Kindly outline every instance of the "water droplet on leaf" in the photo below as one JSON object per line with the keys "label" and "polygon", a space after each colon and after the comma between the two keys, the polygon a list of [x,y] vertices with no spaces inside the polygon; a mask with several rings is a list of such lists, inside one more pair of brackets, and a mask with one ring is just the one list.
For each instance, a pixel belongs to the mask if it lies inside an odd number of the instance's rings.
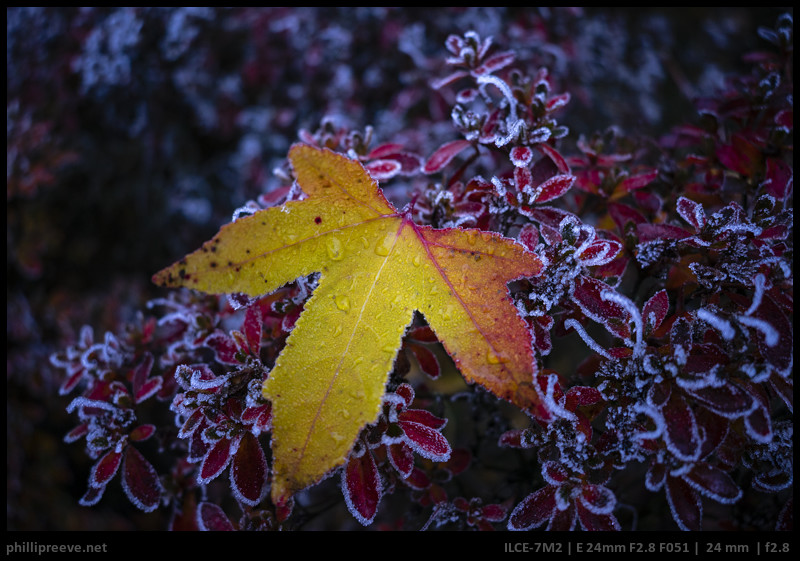
{"label": "water droplet on leaf", "polygon": [[337,261],[341,260],[344,256],[344,248],[342,242],[337,238],[331,235],[326,242],[328,255],[332,260]]}
{"label": "water droplet on leaf", "polygon": [[334,299],[337,308],[345,312],[346,312],[350,309],[350,305],[349,298],[344,295],[337,295]]}

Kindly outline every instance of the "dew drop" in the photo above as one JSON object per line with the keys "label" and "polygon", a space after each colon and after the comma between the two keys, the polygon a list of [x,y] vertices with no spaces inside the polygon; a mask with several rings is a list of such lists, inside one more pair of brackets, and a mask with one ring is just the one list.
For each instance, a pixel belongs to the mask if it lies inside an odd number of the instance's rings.
{"label": "dew drop", "polygon": [[339,336],[342,332],[342,326],[338,324],[334,327],[333,336],[335,337]]}
{"label": "dew drop", "polygon": [[349,298],[344,295],[337,295],[334,299],[337,308],[345,312],[346,312],[350,309],[350,305]]}
{"label": "dew drop", "polygon": [[417,267],[419,267],[421,263],[421,259],[419,255],[415,255],[412,261],[414,266]]}
{"label": "dew drop", "polygon": [[330,435],[336,443],[338,443],[342,441],[344,437],[336,432],[332,432],[334,431],[330,432]]}
{"label": "dew drop", "polygon": [[394,232],[389,232],[375,245],[375,253],[381,256],[388,256],[392,249],[395,238]]}
{"label": "dew drop", "polygon": [[329,256],[332,260],[337,261],[341,260],[344,256],[344,248],[342,242],[337,238],[333,236],[328,238],[326,243],[327,247],[327,251]]}

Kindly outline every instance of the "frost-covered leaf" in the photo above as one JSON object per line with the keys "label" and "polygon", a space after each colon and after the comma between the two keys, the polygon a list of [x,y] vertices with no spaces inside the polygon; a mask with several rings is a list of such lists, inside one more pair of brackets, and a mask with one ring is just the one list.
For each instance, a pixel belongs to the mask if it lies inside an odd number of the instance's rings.
{"label": "frost-covered leaf", "polygon": [[257,505],[266,496],[268,467],[264,452],[256,437],[250,433],[244,433],[232,460],[230,470],[230,483],[235,496],[244,503],[253,506]]}
{"label": "frost-covered leaf", "polygon": [[424,457],[434,461],[445,461],[449,458],[451,450],[450,445],[444,436],[436,429],[421,423],[403,420],[399,420],[399,425],[403,429],[405,442],[417,453]]}
{"label": "frost-covered leaf", "polygon": [[683,479],[675,477],[668,477],[666,484],[666,495],[673,518],[681,530],[688,531],[700,531],[702,519],[702,504],[699,495]]}
{"label": "frost-covered leaf", "polygon": [[567,174],[561,174],[550,178],[540,185],[541,192],[534,202],[539,203],[545,203],[562,196],[572,187],[575,181],[575,176]]}
{"label": "frost-covered leaf", "polygon": [[706,224],[706,216],[702,205],[685,197],[680,196],[676,204],[677,210],[679,214],[683,219],[694,227],[696,231],[700,231]]}
{"label": "frost-covered leaf", "polygon": [[111,450],[98,460],[92,468],[89,478],[89,486],[95,488],[104,488],[117,472],[123,458],[123,453]]}
{"label": "frost-covered leaf", "polygon": [[197,477],[200,484],[206,484],[218,476],[227,467],[231,457],[231,441],[226,438],[221,438],[211,445],[203,460]]}
{"label": "frost-covered leaf", "polygon": [[351,455],[342,471],[342,489],[346,504],[352,515],[362,524],[366,526],[372,523],[376,514],[382,495],[382,482],[374,458],[368,449],[362,448],[355,453]]}
{"label": "frost-covered leaf", "polygon": [[423,172],[427,174],[431,174],[439,171],[445,167],[449,162],[461,152],[471,145],[471,142],[466,140],[455,140],[444,144],[437,149],[428,159],[423,166]]}
{"label": "frost-covered leaf", "polygon": [[664,434],[668,449],[677,457],[685,461],[693,461],[699,458],[701,439],[693,410],[680,393],[673,391],[667,402],[661,409],[666,429]]}
{"label": "frost-covered leaf", "polygon": [[[540,259],[510,239],[478,230],[438,229],[417,225],[390,204],[360,163],[326,150],[296,144],[289,154],[298,182],[308,197],[241,218],[226,226],[202,248],[154,276],[156,284],[188,287],[210,293],[264,295],[300,277],[321,272],[318,284],[264,384],[264,396],[272,402],[273,500],[280,505],[296,492],[316,482],[344,461],[361,428],[377,419],[389,373],[415,309],[421,312],[467,381],[479,383],[497,395],[527,411],[535,411],[539,398],[532,384],[534,365],[529,331],[509,297],[507,283],[518,278],[538,275],[542,266]],[[224,458],[216,450],[208,454],[204,480],[218,472]],[[218,387],[216,378],[192,379],[191,383]]]}
{"label": "frost-covered leaf", "polygon": [[152,465],[142,455],[134,446],[127,446],[125,450],[122,471],[122,486],[128,499],[138,508],[146,512],[151,512],[157,508],[161,497],[162,489],[158,474]]}
{"label": "frost-covered leaf", "polygon": [[201,502],[197,507],[196,512],[197,520],[196,522],[199,529],[206,531],[233,531],[235,529],[227,516],[219,505],[208,502]]}
{"label": "frost-covered leaf", "polygon": [[650,298],[645,304],[642,311],[642,319],[645,325],[646,331],[649,333],[656,330],[665,319],[669,308],[669,300],[666,290],[662,289]]}
{"label": "frost-covered leaf", "polygon": [[691,486],[702,495],[721,503],[732,503],[738,500],[742,494],[741,490],[727,473],[717,468],[706,462],[697,462],[692,467],[690,471],[683,476],[683,479]]}
{"label": "frost-covered leaf", "polygon": [[572,294],[574,301],[578,304],[585,315],[604,326],[609,332],[623,339],[629,339],[631,334],[630,325],[631,318],[630,313],[617,303],[603,298],[603,293],[612,290],[608,285],[596,279],[581,275],[575,282]]}
{"label": "frost-covered leaf", "polygon": [[508,525],[508,529],[520,531],[527,530],[538,527],[549,521],[556,509],[555,494],[558,488],[551,485],[545,487],[529,495],[515,507],[509,517]]}

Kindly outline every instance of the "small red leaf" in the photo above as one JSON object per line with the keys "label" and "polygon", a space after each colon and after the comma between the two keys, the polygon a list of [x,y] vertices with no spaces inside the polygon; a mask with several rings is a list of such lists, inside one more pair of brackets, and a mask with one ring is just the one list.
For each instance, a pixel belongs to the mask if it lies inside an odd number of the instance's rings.
{"label": "small red leaf", "polygon": [[681,196],[676,203],[676,207],[679,214],[683,219],[694,227],[698,231],[702,229],[706,223],[706,217],[704,209],[702,205],[685,197]]}
{"label": "small red leaf", "polygon": [[363,448],[361,455],[352,453],[342,473],[342,489],[346,504],[352,515],[364,526],[371,524],[377,512],[382,493],[382,485],[375,461],[370,451]]}
{"label": "small red leaf", "polygon": [[267,484],[267,462],[263,450],[256,437],[250,433],[244,433],[232,460],[230,475],[231,488],[236,496],[243,502],[251,506],[257,505],[266,496]]}
{"label": "small red leaf", "polygon": [[702,506],[700,498],[696,492],[681,478],[667,477],[666,494],[673,518],[682,530],[691,531],[701,531],[702,510]]}
{"label": "small red leaf", "polygon": [[650,298],[645,304],[643,308],[642,317],[644,323],[647,331],[651,332],[658,328],[665,318],[669,309],[669,301],[666,290],[662,289]]}
{"label": "small red leaf", "polygon": [[201,465],[200,471],[197,478],[199,484],[206,484],[218,476],[227,466],[231,458],[231,444],[229,439],[225,438],[221,438],[213,444],[205,456]]}
{"label": "small red leaf", "polygon": [[423,168],[423,172],[427,174],[435,173],[443,168],[456,156],[462,151],[471,145],[471,142],[467,140],[456,140],[444,144],[437,149],[428,159]]}
{"label": "small red leaf", "polygon": [[111,450],[96,462],[92,468],[89,478],[89,486],[95,488],[103,488],[113,477],[117,472],[122,460],[123,453]]}
{"label": "small red leaf", "polygon": [[508,526],[509,530],[527,530],[541,526],[551,518],[556,507],[555,494],[557,488],[551,485],[545,487],[529,495],[514,508],[509,518]]}
{"label": "small red leaf", "polygon": [[234,341],[225,333],[218,331],[209,335],[205,340],[205,345],[215,351],[217,361],[224,364],[240,364],[236,357],[237,351],[237,347]]}
{"label": "small red leaf", "polygon": [[421,345],[417,345],[409,344],[408,347],[419,365],[420,370],[435,380],[441,373],[441,368],[439,365],[439,361],[431,350]]}
{"label": "small red leaf", "polygon": [[575,176],[566,174],[562,174],[552,177],[541,184],[541,192],[536,201],[538,203],[544,203],[550,201],[559,197],[566,193],[573,185],[575,181]]}
{"label": "small red leaf", "polygon": [[218,505],[207,502],[201,502],[197,507],[197,525],[201,530],[210,531],[232,531],[235,529],[223,510]]}
{"label": "small red leaf", "polygon": [[135,428],[130,432],[128,436],[129,440],[135,442],[139,442],[144,441],[151,437],[155,433],[156,429],[155,425],[151,424],[145,424],[139,426]]}
{"label": "small red leaf", "polygon": [[136,392],[134,396],[135,403],[140,403],[158,392],[162,386],[163,380],[161,376],[156,376],[145,381]]}
{"label": "small red leaf", "polygon": [[727,473],[705,462],[696,462],[688,473],[682,477],[687,483],[704,496],[711,498],[721,503],[728,504],[732,503],[738,500],[742,494],[741,490]]}
{"label": "small red leaf", "polygon": [[400,163],[395,160],[389,159],[382,159],[366,163],[364,166],[372,177],[378,181],[385,181],[401,172],[402,166]]}
{"label": "small red leaf", "polygon": [[451,450],[450,445],[444,436],[436,430],[420,423],[412,422],[400,421],[399,424],[403,430],[405,436],[404,441],[417,453],[426,458],[436,461],[445,461],[449,458]]}
{"label": "small red leaf", "polygon": [[648,185],[658,176],[658,170],[651,170],[653,171],[629,177],[620,182],[616,189],[622,192],[628,192],[634,190],[639,189]]}
{"label": "small red leaf", "polygon": [[403,443],[388,445],[388,457],[392,465],[404,479],[408,477],[413,469],[414,465],[413,452],[408,446]]}
{"label": "small red leaf", "polygon": [[263,319],[261,307],[257,304],[253,304],[247,310],[242,327],[247,343],[247,347],[252,355],[258,357],[260,352],[263,326]]}
{"label": "small red leaf", "polygon": [[416,409],[410,409],[403,411],[398,417],[399,422],[411,422],[421,424],[436,430],[440,429],[445,426],[447,421],[436,416],[426,410]]}
{"label": "small red leaf", "polygon": [[132,445],[125,448],[122,476],[122,485],[128,499],[138,508],[146,512],[151,512],[157,508],[161,497],[162,487],[157,473],[151,464]]}
{"label": "small red leaf", "polygon": [[586,507],[585,503],[579,501],[576,505],[577,515],[582,527],[587,531],[618,531],[622,528],[614,515],[610,514],[599,514]]}
{"label": "small red leaf", "polygon": [[661,410],[665,423],[665,437],[669,450],[677,457],[686,461],[695,461],[700,451],[700,437],[694,414],[691,408],[686,402],[682,395],[673,391],[669,399]]}
{"label": "small red leaf", "polygon": [[471,72],[474,76],[478,76],[492,73],[497,71],[512,63],[515,59],[515,51],[507,51],[496,54],[490,57],[482,64]]}

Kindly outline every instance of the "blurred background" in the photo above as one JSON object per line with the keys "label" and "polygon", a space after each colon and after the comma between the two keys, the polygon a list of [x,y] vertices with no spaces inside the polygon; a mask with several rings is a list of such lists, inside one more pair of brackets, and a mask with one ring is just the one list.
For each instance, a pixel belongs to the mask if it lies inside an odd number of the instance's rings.
{"label": "blurred background", "polygon": [[99,339],[105,331],[119,332],[161,292],[150,284],[151,275],[212,236],[242,204],[281,184],[272,176],[301,129],[316,130],[327,116],[354,130],[372,126],[376,142],[399,142],[424,157],[442,142],[454,139],[448,93],[431,90],[430,80],[446,76],[446,36],[472,30],[493,38],[497,51],[513,49],[522,68],[548,67],[558,92],[569,91],[573,98],[558,120],[571,128],[567,143],[610,126],[655,137],[694,115],[692,97],[713,94],[728,74],[746,69],[741,55],[765,46],[756,29],[772,25],[785,8],[663,8],[657,9],[428,8],[7,8],[7,530],[163,529],[167,524],[160,513],[144,515],[131,506],[115,481],[95,508],[79,507],[92,463],[79,443],[65,444],[62,438],[75,421],[64,411],[71,398],[57,394],[61,380],[48,361],[49,355],[75,342],[82,325],[91,325]]}

